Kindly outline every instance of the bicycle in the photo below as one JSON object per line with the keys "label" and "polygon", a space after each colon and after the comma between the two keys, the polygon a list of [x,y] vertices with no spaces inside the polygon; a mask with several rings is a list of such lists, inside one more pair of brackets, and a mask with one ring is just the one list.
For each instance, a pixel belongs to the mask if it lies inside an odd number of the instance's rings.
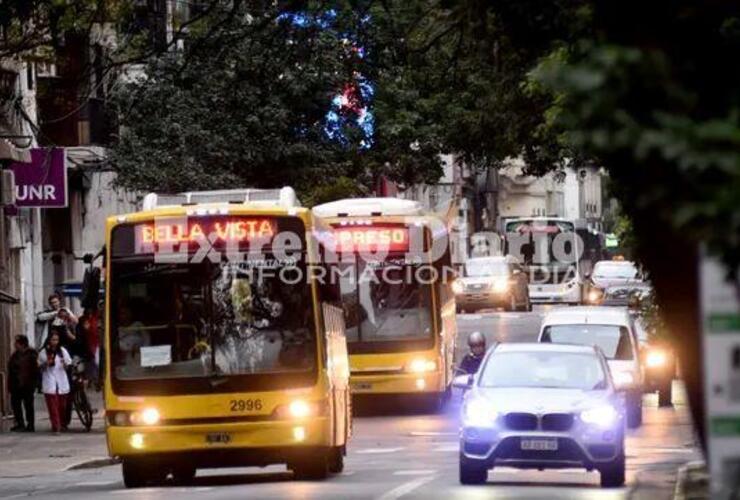
{"label": "bicycle", "polygon": [[90,431],[93,424],[93,411],[86,393],[87,379],[85,372],[85,365],[81,358],[75,357],[70,367],[70,380],[71,384],[70,399],[70,404],[77,415],[86,432]]}

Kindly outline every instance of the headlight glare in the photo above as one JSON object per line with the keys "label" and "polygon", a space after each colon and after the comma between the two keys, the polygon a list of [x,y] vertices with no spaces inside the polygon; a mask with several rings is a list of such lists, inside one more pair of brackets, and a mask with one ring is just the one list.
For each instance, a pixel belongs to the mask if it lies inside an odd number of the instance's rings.
{"label": "headlight glare", "polygon": [[581,413],[581,420],[585,423],[602,427],[610,427],[617,421],[619,414],[612,406],[605,405],[586,410]]}
{"label": "headlight glare", "polygon": [[601,290],[597,289],[591,289],[588,294],[588,301],[591,303],[595,303],[599,302],[602,298],[603,297],[603,293]]}
{"label": "headlight glare", "polygon": [[460,281],[453,281],[451,285],[452,291],[456,294],[460,294],[464,292],[464,284]]}
{"label": "headlight glare", "polygon": [[508,290],[509,286],[509,282],[506,280],[498,279],[500,280],[494,280],[491,285],[492,289],[496,292],[504,292]]}
{"label": "headlight glare", "polygon": [[665,365],[667,361],[667,357],[665,352],[661,350],[652,350],[648,352],[646,359],[646,365],[650,368],[656,368]]}

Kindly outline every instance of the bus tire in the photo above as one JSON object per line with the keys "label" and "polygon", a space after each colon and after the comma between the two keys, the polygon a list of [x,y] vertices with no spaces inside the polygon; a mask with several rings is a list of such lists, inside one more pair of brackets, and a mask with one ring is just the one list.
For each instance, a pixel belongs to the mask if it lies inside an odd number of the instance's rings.
{"label": "bus tire", "polygon": [[324,452],[317,452],[315,456],[304,457],[297,460],[290,466],[294,474],[294,479],[302,481],[317,481],[327,479],[329,472],[329,466],[327,456]]}
{"label": "bus tire", "polygon": [[344,471],[344,464],[345,448],[341,446],[331,448],[329,455],[329,460],[328,469],[330,473],[334,474],[338,474]]}
{"label": "bus tire", "polygon": [[172,470],[172,475],[174,483],[178,485],[186,485],[191,483],[194,479],[196,475],[196,468],[191,466],[185,465],[176,465]]}
{"label": "bus tire", "polygon": [[124,484],[126,488],[139,488],[151,485],[155,485],[163,483],[166,476],[165,471],[153,464],[147,463],[132,459],[124,459],[122,462],[122,472]]}

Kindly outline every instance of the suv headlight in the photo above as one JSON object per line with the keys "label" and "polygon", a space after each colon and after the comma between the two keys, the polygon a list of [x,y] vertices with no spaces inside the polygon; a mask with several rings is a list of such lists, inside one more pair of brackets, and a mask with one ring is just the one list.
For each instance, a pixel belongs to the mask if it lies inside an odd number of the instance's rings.
{"label": "suv headlight", "polygon": [[497,279],[492,282],[491,285],[492,290],[496,292],[502,293],[508,290],[509,288],[509,284],[508,280],[501,279]]}
{"label": "suv headlight", "polygon": [[453,281],[451,285],[452,290],[454,294],[459,294],[463,293],[465,288],[464,284],[460,281]]}
{"label": "suv headlight", "polygon": [[476,427],[492,427],[498,417],[498,413],[495,409],[492,404],[485,400],[481,399],[471,399],[463,406],[463,420],[465,426]]}
{"label": "suv headlight", "polygon": [[597,425],[601,427],[610,427],[616,422],[619,416],[618,412],[610,405],[605,405],[583,411],[580,416],[582,421],[588,424]]}

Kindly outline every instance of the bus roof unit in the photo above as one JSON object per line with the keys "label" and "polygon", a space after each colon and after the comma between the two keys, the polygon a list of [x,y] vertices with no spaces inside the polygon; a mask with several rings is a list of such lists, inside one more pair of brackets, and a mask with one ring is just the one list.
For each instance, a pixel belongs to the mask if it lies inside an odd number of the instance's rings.
{"label": "bus roof unit", "polygon": [[150,193],[145,196],[143,202],[143,210],[146,211],[164,207],[185,206],[203,204],[249,204],[261,206],[274,206],[288,208],[301,207],[300,203],[293,188],[289,187],[272,189],[252,189],[254,188],[227,190],[199,191],[174,194],[166,194]]}
{"label": "bus roof unit", "polygon": [[424,209],[418,201],[386,197],[384,198],[367,198],[345,199],[314,206],[313,211],[316,216],[325,218],[336,217],[362,217],[385,216],[412,216],[423,215]]}

